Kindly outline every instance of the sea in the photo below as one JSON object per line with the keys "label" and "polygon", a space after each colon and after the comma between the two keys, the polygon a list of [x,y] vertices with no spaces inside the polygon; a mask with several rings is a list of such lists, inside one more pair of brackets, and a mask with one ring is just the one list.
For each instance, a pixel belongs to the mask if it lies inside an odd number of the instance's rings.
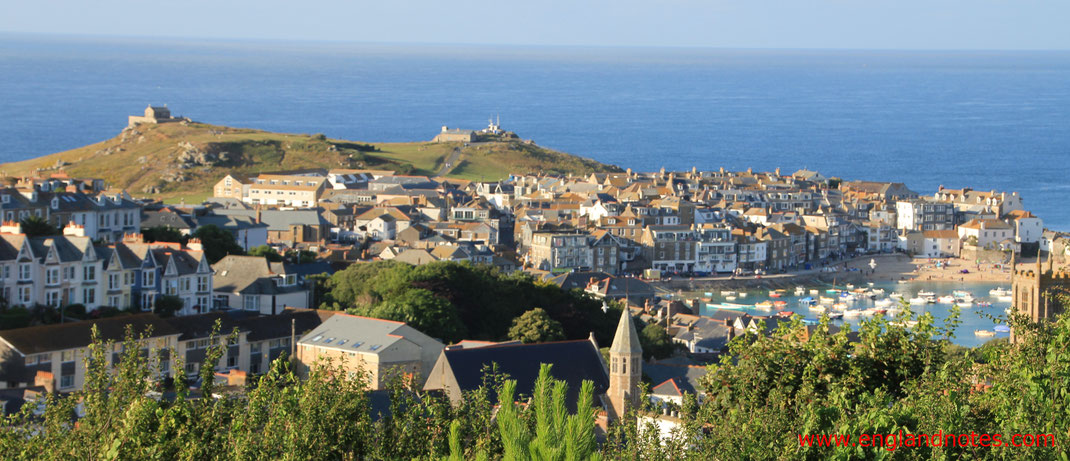
{"label": "sea", "polygon": [[[805,168],[841,178],[902,182],[919,193],[930,195],[940,187],[1017,192],[1048,228],[1070,231],[1070,51],[964,51],[766,50],[663,48],[522,47],[247,41],[213,41],[70,37],[0,34],[0,162],[21,160],[91,144],[118,135],[130,114],[140,114],[147,105],[168,105],[172,113],[208,123],[292,133],[322,133],[332,137],[368,142],[428,141],[444,126],[480,129],[493,117],[506,129],[548,147],[635,170],[727,169],[789,172]],[[1000,314],[1004,307],[999,303],[965,311],[956,343],[977,345],[973,330],[992,328],[988,314]],[[983,295],[990,286],[957,286]],[[942,319],[941,306],[924,306]],[[886,287],[914,292],[926,287]]]}
{"label": "sea", "polygon": [[499,116],[503,127],[547,147],[636,170],[733,169],[789,172],[804,168],[843,178],[903,182],[918,193],[933,194],[939,186],[1017,192],[1050,229],[1070,229],[1070,52],[958,51],[746,50],[741,49],[528,47],[245,41],[211,41],[68,37],[0,34],[0,162],[21,160],[102,141],[121,132],[127,115],[141,113],[146,105],[168,104],[173,113],[208,123],[294,133],[322,133],[332,137],[371,142],[429,140],[444,126],[480,129]]}

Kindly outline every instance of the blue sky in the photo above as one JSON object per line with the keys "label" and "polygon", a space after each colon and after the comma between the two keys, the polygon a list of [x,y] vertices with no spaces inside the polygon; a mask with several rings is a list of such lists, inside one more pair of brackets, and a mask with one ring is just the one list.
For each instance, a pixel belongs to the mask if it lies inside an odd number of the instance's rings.
{"label": "blue sky", "polygon": [[611,46],[668,46],[748,48],[945,49],[1070,49],[1070,0],[530,0],[521,2],[418,0],[197,0],[136,2],[129,0],[37,0],[4,2],[0,9],[0,31],[51,34],[241,39],[312,40],[375,42]]}

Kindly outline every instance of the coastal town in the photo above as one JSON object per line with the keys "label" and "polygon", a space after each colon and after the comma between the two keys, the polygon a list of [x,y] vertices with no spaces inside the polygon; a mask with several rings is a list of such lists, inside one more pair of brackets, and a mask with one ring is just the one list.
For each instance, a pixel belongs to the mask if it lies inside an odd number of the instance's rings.
{"label": "coastal town", "polygon": [[[652,417],[666,428],[673,427],[673,411],[689,394],[703,397],[699,379],[735,338],[751,333],[771,335],[799,309],[840,318],[897,312],[899,299],[881,299],[872,310],[849,309],[842,298],[877,297],[866,281],[984,280],[1009,286],[997,294],[1037,321],[1056,313],[1028,296],[1021,279],[1066,285],[1070,235],[1047,229],[1016,192],[944,188],[919,193],[901,184],[833,178],[816,171],[700,170],[597,173],[584,175],[514,174],[502,181],[475,181],[365,169],[310,169],[221,176],[204,203],[167,204],[112,188],[101,179],[70,177],[62,172],[13,179],[0,191],[2,292],[5,312],[18,306],[35,313],[31,325],[8,325],[0,333],[3,362],[0,390],[8,413],[50,392],[75,392],[86,386],[85,358],[94,328],[106,339],[121,340],[127,326],[151,332],[145,340],[182,358],[182,369],[175,369],[175,355],[158,356],[160,371],[196,377],[209,365],[231,389],[240,390],[250,378],[265,373],[279,357],[291,357],[304,374],[322,357],[341,359],[350,370],[370,372],[370,390],[385,391],[388,376],[399,371],[416,377],[421,389],[444,392],[455,402],[480,384],[483,367],[496,364],[511,376],[528,377],[519,387],[530,395],[540,364],[551,364],[576,389],[582,380],[593,381],[605,423],[637,404],[641,380],[649,383],[649,399],[666,410]],[[601,345],[592,336],[551,342],[442,340],[399,321],[352,315],[323,305],[317,294],[325,277],[351,266],[386,260],[416,266],[448,262],[487,266],[504,275],[523,271],[536,280],[602,302],[626,307],[610,343]],[[633,318],[665,330],[675,349],[665,357],[645,358]],[[434,142],[465,144],[502,132],[497,121],[483,131],[443,129]],[[216,322],[239,332],[217,363],[205,363]],[[173,122],[163,107],[131,119],[131,124]],[[809,301],[802,308],[774,299],[791,291]],[[742,305],[748,292],[767,292],[763,302]],[[1037,261],[1019,276],[1011,287],[1016,262]],[[905,304],[937,302],[900,295]],[[957,293],[948,303],[969,304]],[[807,322],[804,337],[817,326]]]}

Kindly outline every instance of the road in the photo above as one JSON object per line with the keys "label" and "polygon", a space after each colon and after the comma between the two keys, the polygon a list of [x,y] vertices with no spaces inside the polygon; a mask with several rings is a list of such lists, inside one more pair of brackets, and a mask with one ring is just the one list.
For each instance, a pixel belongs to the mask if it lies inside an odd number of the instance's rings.
{"label": "road", "polygon": [[446,175],[450,172],[457,166],[460,156],[461,152],[461,148],[455,147],[449,156],[445,160],[439,170],[434,177],[441,177]]}

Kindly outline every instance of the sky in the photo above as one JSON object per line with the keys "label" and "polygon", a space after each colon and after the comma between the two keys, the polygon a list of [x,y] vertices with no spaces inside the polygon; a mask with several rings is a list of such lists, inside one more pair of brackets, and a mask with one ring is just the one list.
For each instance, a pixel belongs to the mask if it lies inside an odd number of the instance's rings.
{"label": "sky", "polygon": [[529,0],[525,1],[415,0],[195,0],[138,2],[130,0],[6,0],[0,3],[0,31],[17,33],[211,39],[256,39],[298,41],[528,45],[754,48],[875,49],[917,49],[1070,50],[1070,0]]}

